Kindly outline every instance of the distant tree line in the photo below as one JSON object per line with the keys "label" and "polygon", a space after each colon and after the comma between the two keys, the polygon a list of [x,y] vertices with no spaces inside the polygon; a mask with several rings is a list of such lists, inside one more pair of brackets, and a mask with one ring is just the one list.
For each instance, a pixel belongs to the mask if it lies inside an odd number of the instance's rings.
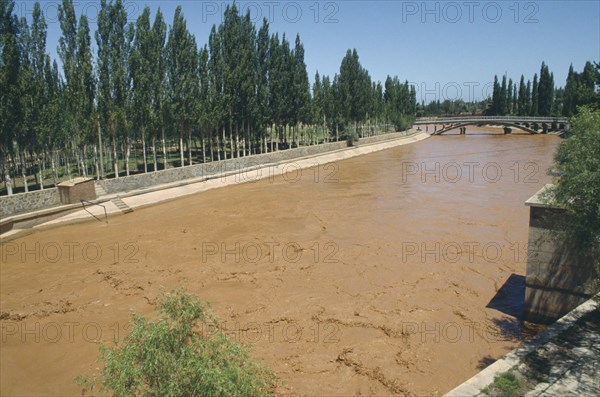
{"label": "distant tree line", "polygon": [[188,29],[181,7],[177,7],[172,24],[168,29],[159,7],[151,22],[151,10],[147,6],[134,23],[129,23],[122,0],[100,1],[95,38],[97,53],[92,54],[92,35],[86,15],[77,16],[72,0],[63,0],[57,11],[61,32],[58,49],[62,70],[46,51],[47,24],[38,2],[34,5],[31,22],[14,14],[14,0],[0,0],[0,129],[0,159],[5,193],[12,194],[16,179],[22,180],[22,190],[29,191],[29,183],[40,189],[76,175],[106,178],[244,156],[353,137],[362,137],[411,127],[416,111],[416,90],[396,77],[388,77],[384,84],[374,82],[361,64],[356,50],[349,50],[341,63],[340,70],[333,78],[317,74],[311,89],[304,59],[305,49],[298,35],[292,47],[285,35],[271,34],[266,18],[258,29],[248,13],[241,16],[235,3],[226,8],[222,22],[212,27],[207,43],[201,47]]}
{"label": "distant tree line", "polygon": [[600,81],[600,64],[586,63],[581,73],[574,72],[573,65],[570,66],[565,88],[556,88],[553,74],[546,64],[542,62],[540,73],[533,76],[533,83],[529,79],[525,84],[525,78],[521,74],[519,86],[505,75],[500,83],[497,76],[494,77],[493,92],[490,104],[486,112],[489,115],[547,116],[564,116],[569,117],[574,115],[579,107],[588,105],[600,107],[600,93],[596,88]]}
{"label": "distant tree line", "polygon": [[424,117],[445,115],[446,116],[471,115],[480,115],[485,111],[488,101],[486,100],[467,102],[461,99],[450,100],[449,98],[443,101],[438,100],[432,101],[427,104],[423,102],[417,106],[417,117]]}
{"label": "distant tree line", "polygon": [[588,106],[600,109],[600,74],[600,64],[587,61],[581,73],[575,72],[571,64],[565,87],[555,87],[554,77],[544,62],[540,68],[539,78],[537,72],[533,77],[533,83],[522,75],[518,84],[505,76],[499,81],[498,76],[494,77],[492,97],[478,101],[466,102],[461,99],[434,100],[426,104],[423,102],[417,105],[416,111],[417,117],[437,116],[480,115],[557,116],[571,117],[576,114],[579,107]]}

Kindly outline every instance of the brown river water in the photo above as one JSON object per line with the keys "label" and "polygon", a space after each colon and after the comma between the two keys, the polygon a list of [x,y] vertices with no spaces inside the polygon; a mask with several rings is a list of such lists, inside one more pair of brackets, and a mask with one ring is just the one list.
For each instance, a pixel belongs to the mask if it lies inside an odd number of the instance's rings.
{"label": "brown river water", "polygon": [[[97,221],[49,229],[3,244],[0,272],[1,320],[0,395],[79,395],[80,390],[73,380],[77,374],[92,374],[97,367],[99,342],[127,335],[131,312],[153,315],[157,296],[182,286],[210,303],[230,337],[253,346],[252,356],[270,367],[278,377],[276,395],[442,395],[521,343],[531,332],[517,318],[523,298],[522,277],[525,273],[528,211],[523,202],[552,179],[546,173],[560,139],[555,136],[503,135],[491,130],[430,138],[420,142],[298,172],[289,166],[285,175],[211,191],[111,218],[107,226]],[[497,293],[509,280],[510,288]]]}

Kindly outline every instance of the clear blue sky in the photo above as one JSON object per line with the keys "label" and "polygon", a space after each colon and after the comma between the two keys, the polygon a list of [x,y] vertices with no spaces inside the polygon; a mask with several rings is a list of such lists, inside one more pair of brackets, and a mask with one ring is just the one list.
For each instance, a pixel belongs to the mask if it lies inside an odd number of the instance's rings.
{"label": "clear blue sky", "polygon": [[[322,74],[333,76],[339,69],[340,62],[348,48],[356,48],[363,66],[368,69],[373,79],[383,81],[389,73],[416,85],[419,100],[454,98],[460,96],[465,100],[480,99],[486,95],[494,75],[506,74],[517,81],[522,73],[531,80],[544,60],[554,74],[556,84],[563,87],[570,63],[580,71],[586,60],[600,62],[600,1],[468,1],[288,1],[259,1],[237,1],[238,6],[244,11],[249,9],[258,26],[264,17],[270,21],[271,32],[286,33],[292,43],[298,32],[304,44],[309,75],[312,81],[317,70]],[[136,1],[124,0],[130,21],[135,21],[146,4],[152,9],[152,18],[160,5],[169,26],[177,5],[181,5],[191,30],[200,45],[205,45],[211,26],[220,22],[228,1],[204,1],[196,0],[174,1]],[[60,29],[57,19],[57,1],[40,1],[49,25],[47,49],[55,58]],[[94,32],[99,1],[74,0],[77,12],[87,14]],[[18,15],[30,17],[34,1],[15,0]]]}

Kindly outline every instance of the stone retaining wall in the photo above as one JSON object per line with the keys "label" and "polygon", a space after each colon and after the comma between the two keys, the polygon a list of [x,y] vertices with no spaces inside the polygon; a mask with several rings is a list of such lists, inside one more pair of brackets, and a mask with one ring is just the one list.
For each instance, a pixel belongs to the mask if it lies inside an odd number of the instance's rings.
{"label": "stone retaining wall", "polygon": [[[112,194],[147,188],[158,185],[196,178],[203,178],[230,172],[240,171],[250,167],[279,162],[339,150],[347,147],[345,140],[340,142],[328,143],[272,152],[263,154],[206,163],[164,170],[114,179],[103,180],[95,182],[102,187],[107,194]],[[407,135],[407,131],[363,138],[357,144],[369,144],[400,137]]]}
{"label": "stone retaining wall", "polygon": [[48,188],[50,189],[38,190],[26,193],[21,193],[8,196],[4,196],[0,197],[0,217],[3,218],[21,213],[33,211],[52,207],[60,205],[60,196],[57,188]]}

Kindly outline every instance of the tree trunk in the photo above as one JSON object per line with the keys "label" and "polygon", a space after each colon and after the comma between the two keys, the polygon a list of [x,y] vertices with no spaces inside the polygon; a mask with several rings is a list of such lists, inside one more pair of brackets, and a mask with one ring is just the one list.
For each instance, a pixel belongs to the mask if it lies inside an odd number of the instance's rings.
{"label": "tree trunk", "polygon": [[206,161],[206,153],[205,138],[204,133],[205,132],[201,131],[201,137],[202,155],[202,163],[205,163]]}
{"label": "tree trunk", "polygon": [[226,148],[227,142],[225,130],[225,125],[223,125],[222,128],[222,137],[223,155],[223,159],[225,160],[227,159]]}
{"label": "tree trunk", "polygon": [[43,179],[45,168],[45,164],[44,160],[45,156],[41,156],[41,159],[36,153],[36,155],[38,162],[39,178],[39,182],[40,190],[44,190],[44,184]]}
{"label": "tree trunk", "polygon": [[184,159],[183,137],[183,132],[180,127],[179,132],[179,146],[181,167],[184,167],[185,164]]}
{"label": "tree trunk", "polygon": [[162,127],[161,130],[162,152],[163,150],[164,165],[163,169],[167,169],[168,167],[167,157],[166,144],[164,127]]}
{"label": "tree trunk", "polygon": [[[231,158],[235,158],[233,157],[236,156],[237,149],[234,149],[234,142],[233,125],[231,121],[230,122],[230,126],[229,131],[230,135],[229,139],[230,145]],[[236,132],[236,141],[237,139],[237,131]],[[239,157],[239,153],[237,153],[237,157]],[[237,130],[237,126],[236,129]]]}
{"label": "tree trunk", "polygon": [[55,161],[55,156],[57,155],[54,150],[51,153],[51,165],[53,180],[55,188],[56,187],[58,183],[58,178]]}
{"label": "tree trunk", "polygon": [[73,144],[75,154],[75,158],[77,167],[77,173],[80,177],[82,174],[82,172],[80,158],[80,153],[78,149],[74,147],[76,146]]}
{"label": "tree trunk", "polygon": [[148,172],[147,161],[146,144],[145,135],[145,127],[142,127],[141,134],[142,141],[142,145],[143,151],[142,149],[143,157],[144,169],[144,173],[146,173]]}
{"label": "tree trunk", "polygon": [[13,194],[12,181],[11,177],[10,176],[9,168],[8,164],[9,162],[7,153],[3,153],[2,159],[2,163],[4,176],[4,180],[6,189],[9,196]]}
{"label": "tree trunk", "polygon": [[98,143],[99,155],[100,173],[99,178],[104,178],[104,170],[103,153],[103,149],[99,119],[97,119],[97,125]]}
{"label": "tree trunk", "polygon": [[153,172],[156,172],[157,170],[157,162],[156,143],[156,139],[153,135],[152,139],[152,143],[153,161]]}
{"label": "tree trunk", "polygon": [[187,133],[187,137],[188,143],[187,142],[188,149],[189,166],[193,165],[192,151],[192,147],[191,128]]}
{"label": "tree trunk", "polygon": [[113,169],[115,176],[115,178],[119,178],[118,162],[117,151],[117,144],[115,135],[113,133],[112,140],[112,155]]}
{"label": "tree trunk", "polygon": [[218,126],[217,129],[213,132],[215,132],[215,137],[214,135],[216,149],[217,159],[219,161],[221,160],[220,141],[218,133]]}
{"label": "tree trunk", "polygon": [[126,137],[125,142],[125,162],[126,176],[130,176],[130,168],[129,164],[130,152],[130,146],[129,137]]}
{"label": "tree trunk", "polygon": [[94,145],[94,158],[96,173],[97,180],[99,180],[101,179],[100,170],[100,165],[98,157],[98,150],[97,145]]}
{"label": "tree trunk", "polygon": [[267,153],[268,151],[268,143],[266,133],[264,136],[264,149],[263,153]]}
{"label": "tree trunk", "polygon": [[209,129],[209,142],[210,160],[211,162],[214,161],[214,139],[213,130],[211,129]]}
{"label": "tree trunk", "polygon": [[22,152],[21,161],[22,163],[21,170],[23,181],[25,192],[27,192],[29,191],[28,187],[28,183],[26,173],[26,166],[25,157],[25,153],[24,151]]}
{"label": "tree trunk", "polygon": [[87,168],[85,162],[85,146],[81,148],[81,150],[79,158],[80,163],[82,172],[83,173],[83,177],[87,177]]}
{"label": "tree trunk", "polygon": [[239,134],[239,125],[240,124],[236,123],[235,132],[235,147],[236,157],[239,158],[240,156],[240,148],[239,143],[240,145]]}
{"label": "tree trunk", "polygon": [[71,176],[70,162],[70,158],[68,150],[65,153],[65,167],[68,179],[70,180],[72,179]]}

